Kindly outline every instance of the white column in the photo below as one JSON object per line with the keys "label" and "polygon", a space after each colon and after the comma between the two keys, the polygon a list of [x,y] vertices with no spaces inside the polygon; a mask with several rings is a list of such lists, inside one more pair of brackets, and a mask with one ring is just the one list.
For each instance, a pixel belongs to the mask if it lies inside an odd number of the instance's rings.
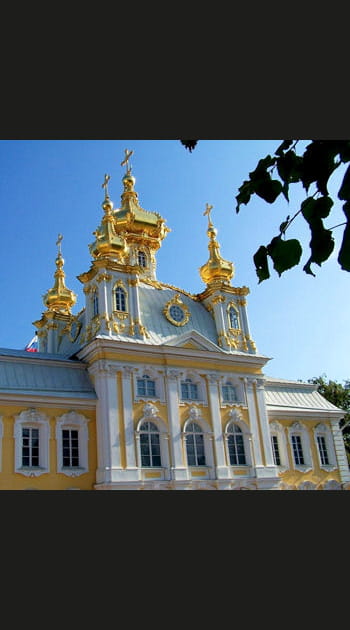
{"label": "white column", "polygon": [[94,384],[97,396],[96,420],[97,438],[97,472],[96,479],[97,483],[109,482],[112,481],[112,473],[113,469],[120,469],[121,465],[119,432],[118,409],[117,392],[116,371],[104,361],[99,361],[88,370],[94,377]]}
{"label": "white column", "polygon": [[123,401],[124,423],[125,438],[126,458],[126,465],[127,469],[133,468],[136,469],[135,436],[134,431],[133,412],[132,391],[131,384],[132,368],[127,366],[122,369],[122,389]]}
{"label": "white column", "polygon": [[254,395],[253,383],[251,379],[244,378],[243,380],[245,384],[247,402],[249,418],[250,428],[252,436],[252,445],[253,465],[256,469],[256,467],[262,467],[262,457],[260,443],[260,439],[258,427],[256,409]]}
{"label": "white column", "polygon": [[171,465],[170,469],[172,479],[177,480],[185,480],[189,479],[188,469],[184,465],[183,458],[182,439],[179,412],[178,379],[179,374],[177,370],[166,370],[166,394],[170,435]]}
{"label": "white column", "polygon": [[340,475],[341,483],[344,484],[350,482],[350,473],[344,442],[341,428],[339,426],[339,420],[331,420],[331,428],[334,442],[334,446]]}
{"label": "white column", "polygon": [[278,477],[278,470],[274,463],[273,456],[269,424],[266,406],[265,397],[264,381],[260,379],[255,380],[256,389],[257,403],[263,447],[265,456],[265,469],[263,475],[264,477],[269,476]]}
{"label": "white column", "polygon": [[221,419],[220,407],[218,390],[219,380],[219,376],[216,374],[208,374],[209,400],[209,405],[211,414],[214,438],[213,441],[216,465],[216,475],[218,479],[226,479],[231,477],[230,469],[227,465],[225,454],[223,431]]}

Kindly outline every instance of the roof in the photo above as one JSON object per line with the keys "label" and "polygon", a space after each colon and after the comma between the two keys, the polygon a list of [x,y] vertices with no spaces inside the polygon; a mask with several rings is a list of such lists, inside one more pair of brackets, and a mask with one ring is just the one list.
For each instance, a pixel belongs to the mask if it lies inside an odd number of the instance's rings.
{"label": "roof", "polygon": [[279,379],[267,378],[265,382],[265,393],[266,403],[269,409],[276,409],[288,411],[305,410],[337,412],[341,412],[341,410],[326,399],[317,391],[317,385],[310,383],[305,383],[294,381]]}
{"label": "roof", "polygon": [[56,354],[42,353],[29,353],[23,350],[4,349],[0,347],[0,393],[30,395],[42,395],[69,398],[81,398],[96,399],[96,394],[85,364],[76,360],[71,360]]}

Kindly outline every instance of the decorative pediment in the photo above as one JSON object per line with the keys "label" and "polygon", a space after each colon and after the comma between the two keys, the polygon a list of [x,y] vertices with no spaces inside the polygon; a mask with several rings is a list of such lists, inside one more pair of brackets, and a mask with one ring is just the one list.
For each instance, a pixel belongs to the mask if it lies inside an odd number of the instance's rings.
{"label": "decorative pediment", "polygon": [[166,344],[170,346],[200,350],[208,352],[217,352],[221,349],[195,330],[191,330],[181,335],[177,335],[170,339]]}

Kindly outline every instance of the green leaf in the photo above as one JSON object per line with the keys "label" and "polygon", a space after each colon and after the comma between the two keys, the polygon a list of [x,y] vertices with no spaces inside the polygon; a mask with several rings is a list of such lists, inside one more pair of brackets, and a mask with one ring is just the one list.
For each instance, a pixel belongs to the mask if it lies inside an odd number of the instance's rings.
{"label": "green leaf", "polygon": [[302,213],[304,217],[309,224],[318,219],[325,218],[329,215],[330,210],[333,205],[333,200],[328,196],[323,196],[316,199],[312,198],[314,197],[309,197],[302,202],[301,207]]}
{"label": "green leaf", "polygon": [[239,189],[239,194],[235,197],[237,202],[236,208],[236,212],[238,213],[240,209],[240,205],[243,204],[247,204],[250,200],[251,196],[254,192],[253,186],[251,181],[250,181],[245,180]]}
{"label": "green leaf", "polygon": [[285,151],[290,147],[293,142],[293,140],[284,140],[279,146],[275,152],[275,155],[282,156],[284,152]]}
{"label": "green leaf", "polygon": [[338,258],[338,262],[343,270],[350,272],[350,226],[348,223],[344,230],[343,238],[341,247],[339,251]]}
{"label": "green leaf", "polygon": [[310,242],[311,254],[312,262],[314,262],[320,266],[322,262],[328,259],[331,254],[333,250],[335,245],[331,230],[325,229],[323,225],[321,219],[319,224],[311,226],[312,232],[312,237]]}
{"label": "green leaf", "polygon": [[342,200],[350,201],[350,166],[349,166],[346,171],[340,188],[338,194],[338,198]]}
{"label": "green leaf", "polygon": [[350,223],[349,225],[350,217],[350,202],[346,202],[343,206],[343,210],[347,218],[347,224],[344,230],[342,244],[338,256],[338,261],[342,269],[346,271],[350,271]]}
{"label": "green leaf", "polygon": [[266,246],[260,246],[256,253],[254,254],[253,258],[255,265],[256,269],[256,273],[259,279],[259,284],[264,280],[269,279],[270,275],[268,267],[267,250]]}
{"label": "green leaf", "polygon": [[305,189],[308,190],[311,183],[315,182],[319,191],[324,195],[328,195],[327,185],[329,177],[338,166],[335,162],[334,159],[337,152],[337,148],[332,141],[313,140],[306,148],[303,157],[301,165],[301,174],[300,178]]}
{"label": "green leaf", "polygon": [[255,193],[264,200],[269,203],[273,203],[282,191],[283,189],[281,182],[277,180],[272,180],[269,175],[268,179],[262,179],[255,183]]}
{"label": "green leaf", "polygon": [[276,163],[277,167],[278,173],[282,180],[287,183],[294,183],[300,181],[302,160],[302,159],[299,155],[298,157],[292,149],[285,154],[278,158]]}
{"label": "green leaf", "polygon": [[305,272],[306,273],[315,277],[316,277],[312,270],[311,269],[312,258],[311,256],[305,265],[304,265],[303,269]]}
{"label": "green leaf", "polygon": [[302,253],[302,248],[299,241],[296,239],[282,240],[281,235],[272,239],[271,243],[268,245],[267,250],[268,255],[272,258],[274,264],[274,268],[280,276],[285,271],[291,268],[299,263]]}

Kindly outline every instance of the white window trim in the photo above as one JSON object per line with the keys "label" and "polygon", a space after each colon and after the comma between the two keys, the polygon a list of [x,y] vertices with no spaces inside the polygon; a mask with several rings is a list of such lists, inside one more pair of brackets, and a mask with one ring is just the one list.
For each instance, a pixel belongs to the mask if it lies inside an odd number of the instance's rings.
{"label": "white window trim", "polygon": [[[337,462],[336,455],[334,447],[332,435],[331,431],[329,427],[323,423],[319,423],[313,428],[314,434],[314,438],[318,457],[319,467],[326,471],[331,471],[337,469]],[[330,463],[328,465],[322,464],[319,449],[317,438],[319,436],[323,436],[325,439],[328,458]]]}
{"label": "white window trim", "polygon": [[[165,423],[159,416],[159,412],[156,406],[151,403],[146,403],[143,408],[143,413],[137,424],[135,432],[136,446],[136,459],[138,468],[139,468],[145,471],[150,471],[163,470],[163,478],[170,476],[169,475],[170,465],[168,444],[169,440],[169,435]],[[141,463],[140,432],[141,434],[140,428],[143,423],[148,421],[151,422],[157,426],[159,433],[160,445],[161,467],[143,467]]]}
{"label": "white window trim", "polygon": [[[225,451],[227,464],[231,469],[240,468],[244,468],[248,469],[253,466],[251,442],[252,435],[249,428],[243,420],[241,414],[237,409],[234,409],[229,412],[229,420],[225,426],[224,437]],[[245,454],[246,464],[231,464],[230,459],[228,443],[228,439],[230,435],[229,427],[233,425],[237,425],[241,429],[242,433]]]}
{"label": "white window trim", "polygon": [[[50,429],[48,419],[43,413],[39,412],[34,408],[26,410],[15,416],[14,430],[15,448],[15,472],[30,477],[36,477],[49,472],[49,443]],[[22,467],[22,427],[30,427],[39,429],[39,467]]]}
{"label": "white window trim", "polygon": [[[303,423],[297,421],[292,424],[288,429],[289,441],[291,452],[291,467],[295,470],[306,472],[312,470],[313,466],[309,435],[307,430]],[[302,465],[295,463],[293,447],[292,442],[292,435],[299,435],[301,439],[301,442],[304,460],[305,463]]]}
{"label": "white window trim", "polygon": [[[69,412],[64,414],[56,420],[56,432],[57,454],[57,472],[65,475],[69,477],[76,477],[86,473],[89,470],[88,465],[88,419],[84,416],[74,411]],[[63,429],[73,429],[78,431],[79,465],[78,467],[64,467],[63,464],[62,433]]]}
{"label": "white window trim", "polygon": [[[194,371],[187,371],[182,373],[178,383],[178,392],[180,404],[184,405],[193,403],[196,404],[202,404],[207,405],[206,388],[204,382],[202,378],[199,374]],[[198,397],[197,399],[183,399],[182,396],[181,383],[185,381],[190,378],[193,384],[197,385]]]}
{"label": "white window trim", "polygon": [[270,424],[270,436],[275,435],[277,438],[279,452],[281,464],[278,467],[278,469],[281,473],[289,468],[289,463],[287,447],[285,432],[283,426],[277,421],[272,421]]}
{"label": "white window trim", "polygon": [[[164,376],[155,369],[151,367],[147,366],[139,366],[133,373],[134,402],[147,401],[154,401],[165,402],[164,380]],[[155,396],[145,396],[137,394],[137,380],[142,378],[145,375],[149,376],[149,378],[155,382]]]}
{"label": "white window trim", "polygon": [[[190,470],[206,469],[208,472],[208,476],[212,477],[214,474],[214,463],[212,442],[213,438],[213,433],[207,423],[202,416],[199,408],[194,405],[191,405],[187,419],[185,421],[182,433],[184,456],[187,468]],[[205,465],[192,466],[188,464],[187,455],[186,440],[188,435],[187,430],[188,425],[193,422],[196,423],[201,429],[203,436],[205,460]]]}
{"label": "white window trim", "polygon": [[[222,380],[220,386],[220,407],[226,407],[236,405],[246,405],[246,401],[244,387],[243,382],[236,376],[226,375]],[[237,400],[235,401],[224,401],[223,395],[222,386],[227,384],[231,384],[236,390]]]}

